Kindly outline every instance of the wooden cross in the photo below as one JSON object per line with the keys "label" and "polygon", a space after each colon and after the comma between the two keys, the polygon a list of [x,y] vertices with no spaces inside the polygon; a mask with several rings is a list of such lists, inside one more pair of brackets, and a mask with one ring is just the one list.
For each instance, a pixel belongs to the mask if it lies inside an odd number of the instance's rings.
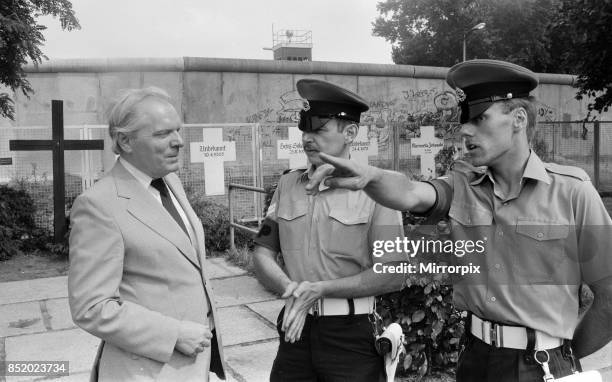
{"label": "wooden cross", "polygon": [[63,101],[59,100],[52,100],[52,140],[13,140],[9,141],[9,151],[52,151],[53,175],[53,194],[54,216],[54,241],[59,244],[63,239],[67,230],[65,214],[65,183],[64,150],[104,150],[104,140],[64,140]]}

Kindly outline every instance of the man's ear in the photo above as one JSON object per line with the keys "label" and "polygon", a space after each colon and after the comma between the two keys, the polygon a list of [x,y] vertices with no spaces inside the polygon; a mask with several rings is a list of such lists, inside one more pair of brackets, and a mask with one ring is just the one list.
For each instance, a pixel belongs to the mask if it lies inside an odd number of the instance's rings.
{"label": "man's ear", "polygon": [[117,135],[117,144],[120,148],[122,152],[129,153],[133,152],[132,151],[132,147],[131,145],[132,143],[129,135],[125,133],[119,132]]}
{"label": "man's ear", "polygon": [[522,130],[526,131],[528,124],[528,119],[527,112],[524,107],[519,107],[513,111],[513,127],[516,132]]}
{"label": "man's ear", "polygon": [[343,133],[345,137],[345,142],[348,143],[352,143],[355,139],[358,133],[359,128],[357,124],[353,123],[350,123],[352,124],[346,126],[344,129]]}

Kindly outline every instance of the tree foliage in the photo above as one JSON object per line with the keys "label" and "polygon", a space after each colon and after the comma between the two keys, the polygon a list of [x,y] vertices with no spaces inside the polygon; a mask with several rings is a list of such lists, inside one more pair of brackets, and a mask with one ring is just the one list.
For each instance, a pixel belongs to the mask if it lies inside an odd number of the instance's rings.
{"label": "tree foliage", "polygon": [[612,0],[562,0],[562,4],[551,29],[552,33],[570,44],[572,48],[560,51],[560,59],[575,69],[575,73],[579,75],[577,84],[579,88],[578,99],[585,95],[593,98],[593,102],[588,105],[589,111],[606,112],[612,103],[612,52],[610,48],[612,44]]}
{"label": "tree foliage", "polygon": [[[461,61],[464,35],[467,35],[467,59],[476,58],[486,58],[506,60],[522,65],[539,72],[558,72],[561,66],[551,46],[562,49],[566,46],[554,36],[549,29],[559,7],[559,0],[388,0],[378,3],[379,16],[373,24],[373,34],[382,37],[393,44],[392,55],[395,63],[401,64],[441,66],[451,66]],[[470,29],[480,22],[485,22],[487,28],[469,33]]]}
{"label": "tree foliage", "polygon": [[[464,35],[467,42],[467,59],[486,58],[509,61],[529,68],[537,72],[577,74],[579,91],[576,98],[588,97],[593,100],[588,106],[590,115],[592,111],[607,111],[612,102],[612,18],[612,0],[385,0],[377,5],[380,15],[373,24],[373,33],[392,43],[392,59],[397,64],[440,66],[451,66],[461,61]],[[481,22],[487,23],[485,29],[469,32],[471,28]]]}
{"label": "tree foliage", "polygon": [[[24,95],[28,97],[34,91],[26,77],[23,67],[29,61],[36,64],[47,58],[40,48],[45,40],[43,34],[46,27],[38,23],[37,18],[44,15],[50,15],[59,19],[63,30],[80,29],[79,24],[72,9],[72,4],[67,0],[1,0],[0,5],[0,83],[14,91],[21,90]],[[8,93],[0,92],[0,116],[14,119],[14,102]]]}

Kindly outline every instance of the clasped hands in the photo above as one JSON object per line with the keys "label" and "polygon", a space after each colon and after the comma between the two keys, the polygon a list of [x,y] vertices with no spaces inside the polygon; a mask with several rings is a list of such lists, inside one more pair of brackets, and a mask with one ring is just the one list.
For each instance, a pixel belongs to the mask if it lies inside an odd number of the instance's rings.
{"label": "clasped hands", "polygon": [[179,333],[175,348],[179,352],[187,356],[194,357],[199,353],[203,352],[205,348],[211,346],[212,333],[209,327],[192,321],[181,321],[179,329]]}
{"label": "clasped hands", "polygon": [[313,282],[305,281],[298,283],[294,281],[287,285],[286,289],[281,297],[285,299],[285,307],[281,329],[285,334],[285,341],[293,343],[299,340],[301,336],[308,312],[315,302],[323,296],[323,288],[321,282]]}

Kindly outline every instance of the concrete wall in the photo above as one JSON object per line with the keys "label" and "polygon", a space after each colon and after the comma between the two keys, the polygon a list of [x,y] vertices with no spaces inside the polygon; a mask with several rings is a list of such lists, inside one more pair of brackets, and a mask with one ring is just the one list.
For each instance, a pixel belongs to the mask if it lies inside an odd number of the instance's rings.
{"label": "concrete wall", "polygon": [[[362,125],[368,126],[368,135],[378,137],[378,158],[369,158],[382,167],[391,167],[393,130],[399,132],[398,153],[400,170],[419,171],[418,158],[411,155],[410,142],[422,125],[442,126],[457,120],[456,97],[445,81],[447,68],[365,64],[195,58],[186,57],[163,59],[59,60],[25,68],[35,92],[29,100],[20,93],[13,95],[16,102],[16,121],[0,120],[0,136],[0,157],[13,158],[13,165],[0,166],[0,182],[16,179],[43,180],[52,173],[50,152],[9,152],[8,144],[9,139],[50,139],[51,99],[63,99],[65,125],[105,125],[105,110],[120,89],[155,85],[164,89],[170,94],[185,123],[276,123],[296,122],[302,104],[295,88],[296,81],[306,77],[323,79],[341,85],[358,93],[370,102],[370,110],[362,116]],[[573,121],[585,118],[587,101],[575,101],[574,77],[567,75],[543,75],[535,95],[539,98],[538,117],[540,121]],[[249,185],[253,177],[251,130],[244,127],[225,127],[222,139],[236,141],[237,159],[225,165],[225,178]],[[83,169],[88,168],[95,180],[115,162],[105,128],[93,129],[92,139],[106,138],[104,153],[71,152],[66,154],[66,172],[86,179]],[[561,154],[554,157],[554,161],[581,166],[592,173],[592,133],[587,140],[583,139],[581,124],[573,124],[563,135]],[[275,126],[263,126],[260,133],[264,183],[277,178],[290,162],[276,158],[276,141],[286,138],[286,131]],[[187,143],[184,157],[186,184],[203,190],[202,163],[188,164],[189,148]],[[253,216],[253,195],[243,196],[244,216]],[[184,129],[186,141],[201,140],[201,128]],[[79,129],[65,129],[66,138],[79,139]],[[39,206],[42,227],[51,213]],[[612,142],[612,129],[603,132],[602,142]],[[557,141],[548,133],[544,133],[547,144],[554,148]],[[602,146],[602,155],[612,155],[612,144]],[[71,195],[81,193],[79,184],[66,190]],[[47,195],[35,195],[36,201],[43,200]],[[600,120],[612,120],[611,115],[603,115]],[[608,177],[612,185],[612,165]]]}
{"label": "concrete wall", "polygon": [[[195,58],[186,57],[169,59],[55,60],[36,66],[27,66],[28,78],[36,92],[29,100],[20,93],[15,94],[16,106],[16,122],[0,119],[0,126],[25,126],[48,125],[50,121],[50,99],[61,99],[65,100],[65,124],[101,124],[105,122],[104,112],[113,96],[122,88],[156,85],[168,91],[187,123],[284,122],[295,120],[299,104],[295,84],[298,79],[306,77],[320,78],[337,83],[357,92],[372,103],[371,109],[364,117],[375,122],[378,127],[415,118],[426,113],[441,113],[444,119],[454,119],[456,99],[444,80],[447,68],[390,65],[313,62],[285,62],[281,61]],[[586,115],[586,101],[577,101],[574,97],[576,91],[572,86],[575,80],[574,76],[542,74],[540,78],[541,84],[535,93],[539,100],[538,115],[541,120],[578,120]]]}

